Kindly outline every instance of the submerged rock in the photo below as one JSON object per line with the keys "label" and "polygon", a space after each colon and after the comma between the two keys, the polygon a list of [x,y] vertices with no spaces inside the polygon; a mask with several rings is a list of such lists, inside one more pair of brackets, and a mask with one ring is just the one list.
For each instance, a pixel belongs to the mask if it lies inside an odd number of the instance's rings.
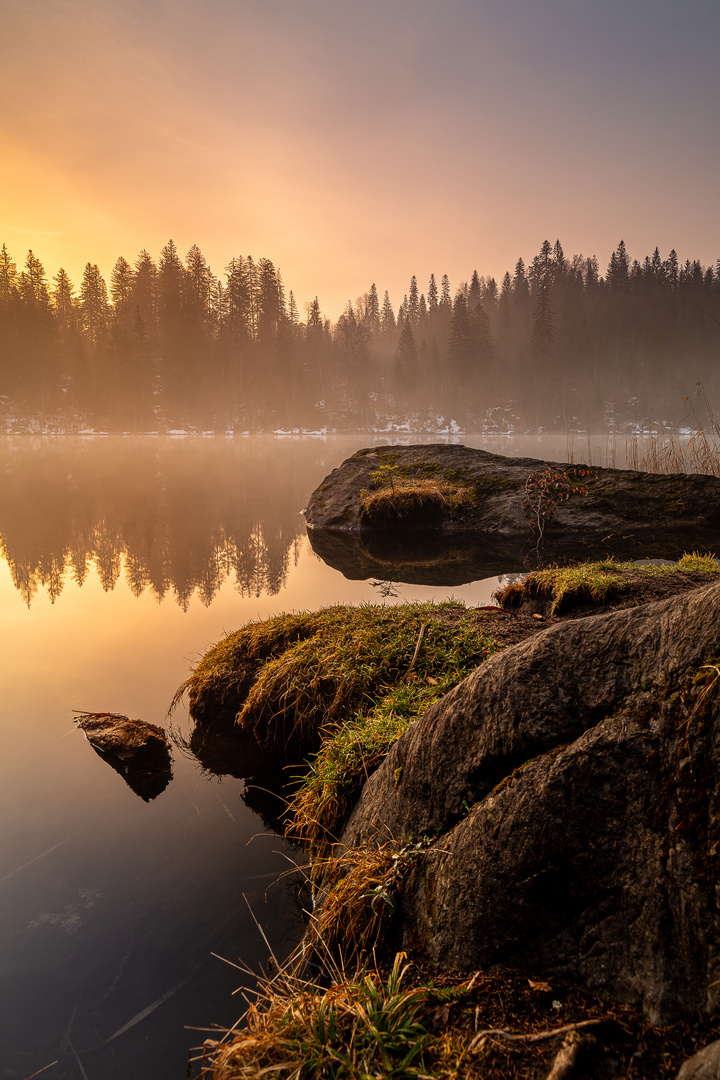
{"label": "submerged rock", "polygon": [[[517,566],[541,538],[545,558],[571,554],[580,559],[605,554],[636,557],[640,546],[645,556],[676,557],[701,545],[711,546],[720,540],[720,480],[710,476],[664,475],[552,463],[535,459],[505,457],[459,445],[433,444],[402,447],[376,447],[359,451],[326,477],[310,497],[305,513],[313,549],[348,577],[373,576],[412,581],[436,582],[444,558],[452,583]],[[435,567],[431,557],[432,533],[445,537],[445,550],[439,552]],[[505,542],[499,564],[496,549],[499,541]]]}
{"label": "submerged rock", "polygon": [[413,724],[366,783],[341,839],[349,847],[425,833],[438,838],[413,868],[402,892],[398,925],[403,947],[445,968],[467,970],[499,963],[566,977],[608,997],[642,1008],[654,1022],[666,1023],[695,1011],[716,1012],[720,997],[720,584],[640,607],[558,623],[529,640],[490,658]]}
{"label": "submerged rock", "polygon": [[164,729],[152,724],[118,714],[106,713],[81,713],[76,718],[76,722],[95,751],[117,772],[121,775],[131,790],[145,801],[150,801],[163,792],[172,778],[172,759],[167,735]]}

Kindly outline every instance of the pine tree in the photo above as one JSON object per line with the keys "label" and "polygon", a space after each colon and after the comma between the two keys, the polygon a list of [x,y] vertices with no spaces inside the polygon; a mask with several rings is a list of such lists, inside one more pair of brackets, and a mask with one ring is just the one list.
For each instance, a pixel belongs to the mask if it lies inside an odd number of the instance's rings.
{"label": "pine tree", "polygon": [[548,364],[551,358],[555,335],[554,324],[554,316],[550,306],[549,289],[545,287],[540,287],[536,294],[535,308],[533,314],[532,351],[535,359],[542,364]]}
{"label": "pine tree", "polygon": [[474,345],[472,327],[467,308],[467,302],[463,292],[458,291],[453,304],[452,317],[448,347],[448,358],[449,366],[455,387],[459,390],[466,386],[472,374],[474,355]]}
{"label": "pine tree", "polygon": [[529,298],[529,285],[526,274],[524,261],[521,257],[516,263],[513,280],[513,299],[517,305],[523,305]]}
{"label": "pine tree", "polygon": [[467,296],[467,303],[468,311],[472,312],[481,303],[482,295],[482,285],[477,270],[474,270],[472,276]]}
{"label": "pine tree", "polygon": [[29,249],[24,269],[18,278],[19,290],[26,307],[35,309],[39,311],[48,312],[50,308],[50,296],[44,268],[39,259],[34,256],[33,251]]}
{"label": "pine tree", "polygon": [[16,265],[11,259],[5,244],[3,244],[0,254],[0,304],[7,304],[17,289],[18,274],[17,273]]}
{"label": "pine tree", "polygon": [[381,337],[387,341],[393,339],[396,331],[396,321],[394,312],[390,300],[388,291],[385,291],[380,320],[380,325]]}
{"label": "pine tree", "polygon": [[79,293],[79,312],[81,328],[85,336],[94,348],[98,345],[106,329],[109,315],[108,293],[107,286],[96,264],[86,263]]}
{"label": "pine tree", "polygon": [[370,330],[364,322],[357,319],[352,303],[349,301],[336,324],[334,339],[345,361],[345,372],[348,383],[348,387],[363,374],[360,370],[360,365],[367,357],[370,334]]}
{"label": "pine tree", "polygon": [[434,273],[430,277],[427,294],[428,309],[431,316],[434,314],[438,307],[438,290]]}
{"label": "pine tree", "polygon": [[133,311],[138,310],[142,318],[145,331],[149,336],[154,338],[157,331],[157,286],[158,272],[154,261],[148,252],[143,249],[136,260],[132,292],[132,301],[131,306]]}
{"label": "pine tree", "polygon": [[555,266],[552,247],[549,241],[545,240],[541,246],[539,254],[533,259],[528,272],[528,276],[533,293],[550,288],[554,282],[555,272]]}
{"label": "pine tree", "polygon": [[65,341],[75,331],[77,323],[75,298],[74,297],[74,288],[69,277],[64,269],[61,267],[54,279],[54,285],[52,295],[52,301],[56,322],[61,340]]}
{"label": "pine tree", "polygon": [[116,315],[126,315],[132,310],[133,302],[134,270],[122,255],[116,262],[110,277],[110,296]]}
{"label": "pine tree", "polygon": [[158,266],[158,294],[160,325],[160,330],[166,343],[171,346],[179,343],[178,338],[182,331],[182,315],[185,271],[174,243],[171,238],[162,250]]}
{"label": "pine tree", "polygon": [[623,291],[627,289],[629,282],[629,261],[625,245],[622,239],[617,248],[612,254],[606,275],[606,281],[610,288],[615,291]]}
{"label": "pine tree", "polygon": [[253,335],[252,299],[251,297],[253,285],[246,261],[243,257],[234,257],[225,269],[227,280],[224,292],[224,328],[233,346],[250,341]]}
{"label": "pine tree", "polygon": [[397,347],[395,353],[395,377],[396,397],[408,403],[413,396],[413,392],[418,380],[418,352],[415,338],[410,320],[405,318],[402,323]]}
{"label": "pine tree", "polygon": [[205,329],[208,320],[210,308],[210,294],[212,274],[204,256],[197,245],[193,245],[189,250],[185,259],[185,274],[183,278],[185,290],[185,305],[191,321],[199,329]]}
{"label": "pine tree", "polygon": [[419,318],[419,293],[416,275],[412,275],[408,296],[406,298],[406,308],[407,316],[413,326],[416,326]]}
{"label": "pine tree", "polygon": [[498,289],[496,281],[493,277],[489,277],[485,282],[482,291],[482,303],[488,313],[494,314],[498,301]]}
{"label": "pine tree", "polygon": [[274,343],[283,312],[282,308],[280,287],[276,270],[270,259],[263,258],[259,260],[257,271],[257,299],[256,308],[257,338],[260,344],[270,349]]}
{"label": "pine tree", "polygon": [[366,318],[372,334],[376,338],[380,333],[380,323],[381,319],[379,299],[376,285],[374,282],[370,288],[367,299],[366,314]]}
{"label": "pine tree", "polygon": [[675,289],[679,281],[679,261],[675,249],[671,249],[668,258],[663,264],[664,268],[665,277],[671,289]]}

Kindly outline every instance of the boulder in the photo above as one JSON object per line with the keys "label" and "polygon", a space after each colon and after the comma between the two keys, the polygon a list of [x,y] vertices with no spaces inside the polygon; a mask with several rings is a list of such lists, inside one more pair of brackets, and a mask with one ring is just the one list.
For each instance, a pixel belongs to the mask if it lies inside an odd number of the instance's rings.
{"label": "boulder", "polygon": [[677,1080],[720,1080],[720,1041],[715,1041],[696,1053],[684,1062],[678,1073]]}
{"label": "boulder", "polygon": [[593,991],[643,1009],[654,1023],[666,1023],[695,1011],[715,1012],[720,999],[720,706],[720,585],[714,584],[660,602],[556,624],[536,636],[490,658],[410,727],[365,785],[341,839],[349,847],[420,833],[436,838],[405,882],[398,915],[401,945],[443,968],[469,970],[499,963],[580,982]]}
{"label": "boulder", "polygon": [[[328,563],[350,577],[378,577],[435,584],[444,559],[450,584],[517,567],[541,539],[545,558],[563,557],[590,558],[608,554],[635,558],[640,548],[645,557],[678,557],[685,550],[717,546],[720,536],[720,479],[698,475],[664,475],[554,463],[528,458],[504,457],[460,445],[430,444],[426,445],[377,447],[361,450],[328,475],[311,496],[304,513],[313,549]],[[439,552],[432,558],[433,543]]]}

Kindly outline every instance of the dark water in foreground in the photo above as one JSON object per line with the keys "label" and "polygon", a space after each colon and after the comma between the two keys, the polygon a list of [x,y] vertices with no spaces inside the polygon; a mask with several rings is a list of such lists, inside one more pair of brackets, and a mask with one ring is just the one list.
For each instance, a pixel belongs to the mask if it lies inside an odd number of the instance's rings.
{"label": "dark water in foreground", "polygon": [[[269,953],[248,909],[249,904],[276,952],[287,953],[303,931],[291,878],[283,876],[298,856],[242,802],[243,779],[213,776],[175,749],[173,781],[154,801],[142,802],[92,750],[73,723],[73,709],[117,712],[162,724],[174,691],[209,645],[250,619],[331,604],[456,597],[487,604],[499,578],[450,588],[395,585],[391,597],[379,582],[348,581],[313,555],[299,511],[323,476],[368,440],[360,437],[325,441],[239,440],[8,440],[0,444],[0,739],[0,1077],[22,1080],[41,1070],[44,1077],[139,1080],[169,1080],[185,1076],[189,1050],[213,1033],[211,1025],[231,1026],[244,1011],[237,960],[257,970]],[[181,734],[189,729],[182,709],[173,721]]]}

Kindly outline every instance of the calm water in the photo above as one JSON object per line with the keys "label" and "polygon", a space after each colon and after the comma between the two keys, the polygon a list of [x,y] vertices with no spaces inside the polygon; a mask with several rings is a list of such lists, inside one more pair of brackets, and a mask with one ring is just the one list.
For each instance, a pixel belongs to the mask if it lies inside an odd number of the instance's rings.
{"label": "calm water", "polygon": [[[390,597],[378,582],[350,581],[318,560],[309,546],[300,509],[324,475],[370,439],[361,437],[330,440],[156,440],[152,439],[8,440],[0,443],[1,812],[0,879],[0,1076],[21,1080],[43,1069],[42,1077],[166,1080],[184,1077],[190,1048],[198,1046],[215,1025],[232,1025],[243,1012],[241,972],[217,957],[259,968],[269,953],[247,909],[246,898],[276,952],[287,953],[303,930],[294,891],[285,873],[299,857],[243,802],[244,780],[208,774],[195,759],[174,750],[174,780],[155,800],[145,803],[99,758],[73,724],[73,710],[114,711],[162,724],[175,689],[209,645],[245,622],[286,610],[310,609],[332,603],[390,602],[459,596],[471,604],[488,603],[499,577],[448,589],[396,584]],[[501,443],[487,449],[550,455],[551,449]],[[187,716],[180,710],[173,723],[187,733]]]}

